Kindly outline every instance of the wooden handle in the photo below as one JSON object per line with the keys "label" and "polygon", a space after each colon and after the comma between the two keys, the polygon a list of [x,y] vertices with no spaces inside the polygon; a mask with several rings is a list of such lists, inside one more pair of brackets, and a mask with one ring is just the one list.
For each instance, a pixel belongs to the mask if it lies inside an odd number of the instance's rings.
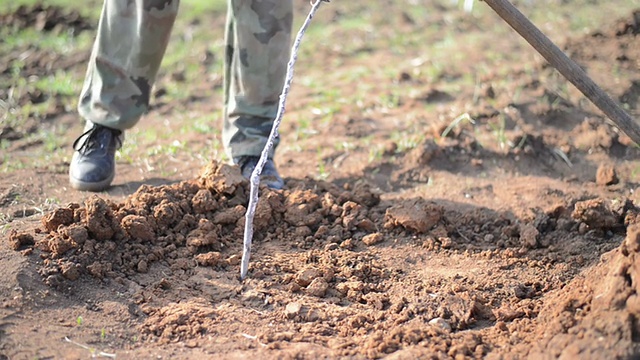
{"label": "wooden handle", "polygon": [[625,110],[624,110],[595,83],[578,64],[572,60],[547,37],[516,8],[507,0],[483,0],[505,21],[531,45],[555,68],[614,122],[627,135],[637,144],[640,144],[640,127]]}

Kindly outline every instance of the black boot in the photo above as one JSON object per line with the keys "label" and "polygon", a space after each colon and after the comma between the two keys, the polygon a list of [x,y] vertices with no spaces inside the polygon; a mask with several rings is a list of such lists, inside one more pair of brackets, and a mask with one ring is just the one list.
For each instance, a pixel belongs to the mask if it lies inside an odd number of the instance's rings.
{"label": "black boot", "polygon": [[115,152],[122,146],[122,131],[105,127],[94,123],[93,127],[81,135],[73,144],[75,151],[70,164],[69,175],[71,185],[74,189],[86,191],[101,191],[107,189],[110,185],[115,175]]}
{"label": "black boot", "polygon": [[[261,173],[260,180],[271,189],[282,189],[284,185],[284,181],[280,176],[272,159],[268,159],[263,168]],[[240,166],[242,173],[242,175],[249,180],[259,160],[260,156],[241,156],[233,159],[233,163]]]}

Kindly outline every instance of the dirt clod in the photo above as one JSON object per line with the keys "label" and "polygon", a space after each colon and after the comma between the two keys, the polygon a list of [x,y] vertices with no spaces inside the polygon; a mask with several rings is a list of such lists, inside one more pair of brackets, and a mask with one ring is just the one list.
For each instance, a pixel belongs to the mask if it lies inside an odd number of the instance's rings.
{"label": "dirt clod", "polygon": [[312,296],[320,297],[324,297],[329,287],[329,285],[325,279],[320,277],[313,279],[309,285],[306,288],[305,292],[308,294]]}
{"label": "dirt clod", "polygon": [[609,229],[615,227],[619,222],[619,215],[613,212],[610,203],[608,203],[602,199],[594,199],[590,200],[582,201],[576,203],[572,215],[573,219],[581,221],[591,228],[600,229]]}
{"label": "dirt clod", "polygon": [[370,234],[363,237],[362,242],[367,245],[369,246],[377,244],[383,241],[384,241],[384,237],[382,234],[378,233],[373,233],[375,234]]}
{"label": "dirt clod", "polygon": [[202,254],[198,254],[195,258],[199,265],[204,266],[215,266],[220,262],[222,255],[218,252],[209,252]]}
{"label": "dirt clod", "polygon": [[90,235],[98,241],[103,241],[111,239],[119,226],[114,221],[113,210],[105,200],[97,196],[90,197],[85,204],[85,217],[84,222],[85,222]]}
{"label": "dirt clod", "polygon": [[8,238],[10,246],[13,250],[20,250],[24,248],[35,244],[34,238],[31,234],[27,233],[21,233],[14,229],[10,231]]}
{"label": "dirt clod", "polygon": [[308,267],[297,274],[296,279],[296,283],[301,286],[304,287],[308,286],[313,280],[322,276],[322,272],[318,268],[312,267]]}
{"label": "dirt clod", "polygon": [[69,263],[64,263],[61,267],[61,272],[64,277],[69,280],[74,281],[76,280],[80,277],[81,273],[79,268],[77,264]]}
{"label": "dirt clod", "polygon": [[389,228],[402,227],[420,233],[425,233],[441,220],[443,208],[433,203],[420,199],[415,199],[402,202],[387,209],[385,216],[385,228]]}
{"label": "dirt clod", "polygon": [[53,231],[57,230],[59,226],[64,225],[62,226],[70,225],[73,221],[74,212],[72,208],[59,208],[48,214],[42,218],[43,226],[49,231]]}
{"label": "dirt clod", "polygon": [[121,226],[130,237],[144,241],[150,241],[155,238],[155,234],[145,217],[134,215],[126,215],[121,221]]}
{"label": "dirt clod", "polygon": [[597,168],[596,179],[596,184],[605,186],[610,185],[617,184],[619,180],[618,179],[614,166],[607,164],[602,164]]}

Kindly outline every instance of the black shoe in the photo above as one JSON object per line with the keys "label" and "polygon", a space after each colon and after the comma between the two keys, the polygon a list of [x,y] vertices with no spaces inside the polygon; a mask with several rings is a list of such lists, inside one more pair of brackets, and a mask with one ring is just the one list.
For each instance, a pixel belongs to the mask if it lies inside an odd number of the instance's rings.
{"label": "black shoe", "polygon": [[[261,182],[268,186],[269,188],[278,190],[283,188],[284,182],[280,176],[272,159],[268,159],[263,167],[260,178]],[[233,163],[239,165],[243,176],[249,180],[259,160],[259,156],[242,156],[233,159]]]}
{"label": "black shoe", "polygon": [[71,161],[69,172],[69,177],[71,185],[74,189],[85,191],[102,191],[109,187],[115,175],[115,152],[122,146],[122,131],[109,128],[100,125],[94,124],[93,127],[81,135],[73,144],[75,151]]}

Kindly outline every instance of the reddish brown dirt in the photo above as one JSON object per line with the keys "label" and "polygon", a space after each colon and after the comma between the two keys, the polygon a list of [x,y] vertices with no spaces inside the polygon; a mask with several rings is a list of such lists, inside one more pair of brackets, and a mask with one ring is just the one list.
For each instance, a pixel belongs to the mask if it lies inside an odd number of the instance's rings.
{"label": "reddish brown dirt", "polygon": [[[262,188],[255,221],[256,234],[248,279],[241,281],[238,274],[249,185],[236,168],[211,160],[200,172],[181,173],[194,163],[183,164],[174,177],[138,178],[125,163],[113,190],[93,196],[66,190],[65,164],[55,164],[49,169],[20,169],[0,179],[0,209],[14,220],[6,227],[0,255],[4,270],[0,277],[0,358],[84,358],[104,352],[117,354],[118,358],[262,358],[295,359],[338,358],[440,359],[491,358],[627,359],[640,357],[640,228],[636,173],[640,150],[572,92],[560,95],[548,84],[560,81],[549,67],[538,65],[532,73],[513,65],[506,73],[488,75],[472,104],[473,88],[456,95],[416,81],[400,69],[397,81],[420,90],[420,96],[406,95],[397,109],[367,117],[347,108],[336,115],[332,126],[303,141],[303,153],[282,151],[278,158],[287,186],[279,192]],[[567,41],[566,50],[589,70],[615,66],[626,75],[614,86],[603,76],[595,75],[614,97],[637,110],[640,61],[637,12],[591,34]],[[432,101],[441,105],[435,113],[466,107],[476,126],[466,123],[441,136],[448,123],[434,114],[399,122],[399,130],[421,129],[425,139],[409,150],[390,137],[390,118],[417,113]],[[371,135],[384,151],[371,162],[369,148],[338,150],[332,143]],[[325,181],[305,176],[314,171],[317,145],[328,149],[324,157],[333,172]],[[67,201],[44,214],[19,199],[26,197],[36,201],[58,195]],[[4,128],[0,133],[17,152],[22,145],[18,130]],[[491,125],[504,118],[505,146],[497,145]],[[513,79],[508,85],[521,91],[516,101],[500,83],[504,76]],[[69,114],[55,117],[50,121],[69,121]],[[290,117],[301,116],[294,105]]]}

